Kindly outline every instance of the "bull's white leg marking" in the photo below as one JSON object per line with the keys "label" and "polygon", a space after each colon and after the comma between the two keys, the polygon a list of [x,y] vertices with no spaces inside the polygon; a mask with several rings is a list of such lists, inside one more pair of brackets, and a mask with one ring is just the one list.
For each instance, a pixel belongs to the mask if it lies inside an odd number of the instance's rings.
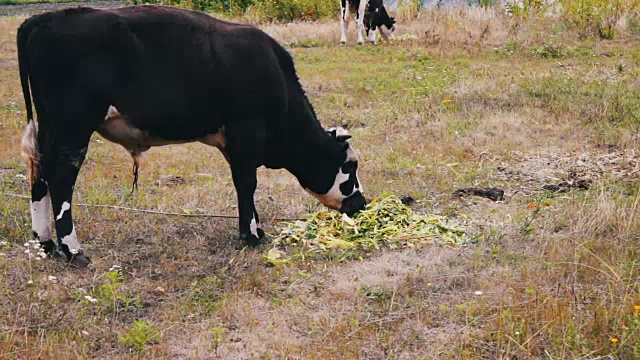
{"label": "bull's white leg marking", "polygon": [[362,44],[364,43],[363,39],[364,25],[364,19],[365,9],[368,3],[368,1],[361,1],[358,9],[357,28],[357,42],[358,44]]}
{"label": "bull's white leg marking", "polygon": [[340,25],[341,27],[341,43],[346,44],[347,39],[346,35],[348,28],[348,0],[346,4],[347,7],[343,8],[341,7]]}
{"label": "bull's white leg marking", "polygon": [[52,231],[50,218],[51,214],[51,201],[49,193],[47,192],[46,196],[39,201],[31,202],[32,230],[36,233],[38,240],[45,241],[52,239]]}
{"label": "bull's white leg marking", "polygon": [[255,214],[252,218],[250,225],[250,230],[253,235],[257,237],[258,237],[257,227],[258,229],[257,223],[255,219]]}
{"label": "bull's white leg marking", "polygon": [[369,32],[368,39],[371,43],[376,44],[376,42],[377,30],[370,29]]}
{"label": "bull's white leg marking", "polygon": [[71,207],[69,203],[65,201],[63,204],[62,204],[60,213],[57,215],[56,220],[57,221],[61,220],[63,216],[65,211],[69,210]]}
{"label": "bull's white leg marking", "polygon": [[65,236],[61,238],[61,243],[67,246],[72,253],[75,251],[79,251],[81,249],[80,248],[77,237],[75,227],[76,226],[72,225],[72,230],[70,234]]}

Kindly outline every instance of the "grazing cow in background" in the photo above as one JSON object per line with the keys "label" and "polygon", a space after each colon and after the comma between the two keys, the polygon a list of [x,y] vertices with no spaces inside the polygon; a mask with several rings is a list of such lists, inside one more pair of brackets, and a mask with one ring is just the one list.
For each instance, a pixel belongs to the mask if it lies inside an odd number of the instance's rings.
{"label": "grazing cow in background", "polygon": [[[85,157],[91,136],[96,131],[110,141],[121,144],[134,158],[153,146],[197,141],[219,148],[229,162],[238,201],[240,238],[250,246],[257,246],[265,238],[254,203],[257,167],[285,168],[296,177],[303,188],[327,206],[350,215],[364,208],[365,202],[357,175],[358,159],[347,141],[351,136],[335,129],[323,129],[300,83],[290,54],[272,38],[255,27],[222,21],[202,13],[169,7],[144,5],[107,10],[80,7],[33,16],[20,25],[17,38],[20,75],[28,121],[22,140],[22,150],[31,170],[31,210],[34,235],[48,253],[61,251],[73,265],[86,266],[91,262],[82,254],[72,219],[72,196],[77,176]],[[54,216],[58,242],[52,241],[51,210]],[[34,122],[31,95],[38,115],[38,123]]]}
{"label": "grazing cow in background", "polygon": [[348,28],[349,14],[355,13],[357,28],[357,44],[363,44],[363,38],[362,33],[364,29],[368,39],[371,43],[376,44],[377,35],[376,30],[380,27],[380,32],[384,40],[393,39],[395,30],[395,19],[389,16],[383,4],[383,0],[341,0],[341,14],[340,18],[341,32],[341,43],[345,44],[347,40],[346,36]]}

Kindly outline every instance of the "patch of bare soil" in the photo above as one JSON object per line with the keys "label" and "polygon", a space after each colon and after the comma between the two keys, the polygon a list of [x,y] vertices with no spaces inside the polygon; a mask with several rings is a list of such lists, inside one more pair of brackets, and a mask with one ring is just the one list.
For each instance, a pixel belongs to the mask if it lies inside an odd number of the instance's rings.
{"label": "patch of bare soil", "polygon": [[[269,301],[269,294],[247,292],[239,298],[224,305],[216,319],[209,318],[193,324],[191,331],[179,330],[166,335],[172,339],[172,357],[181,359],[194,358],[250,359],[288,354],[292,358],[318,358],[312,353],[300,353],[300,349],[319,350],[331,358],[340,358],[330,350],[337,338],[351,339],[360,346],[351,350],[356,358],[384,358],[388,351],[375,342],[375,328],[385,324],[396,323],[398,331],[394,336],[396,347],[405,339],[412,337],[413,346],[395,348],[398,358],[409,359],[439,354],[447,350],[445,339],[470,332],[466,326],[424,310],[443,304],[454,304],[476,296],[477,276],[465,270],[464,250],[438,246],[433,246],[417,251],[387,252],[363,261],[334,265],[324,270],[320,268],[310,272],[306,277],[286,276],[275,287],[273,296],[279,301]],[[212,349],[211,332],[212,327],[224,327],[225,341]],[[407,301],[407,296],[425,299],[420,305]],[[386,304],[383,309],[377,309],[381,300]],[[362,341],[368,342],[368,346],[362,346]]]}
{"label": "patch of bare soil", "polygon": [[518,192],[527,195],[544,191],[563,192],[575,189],[587,189],[594,183],[606,175],[625,181],[640,178],[640,152],[635,149],[630,149],[604,153],[593,151],[588,151],[578,154],[567,154],[550,152],[545,154],[535,155],[520,153],[513,164],[503,164],[497,167],[495,177],[511,184],[515,187],[513,195]]}

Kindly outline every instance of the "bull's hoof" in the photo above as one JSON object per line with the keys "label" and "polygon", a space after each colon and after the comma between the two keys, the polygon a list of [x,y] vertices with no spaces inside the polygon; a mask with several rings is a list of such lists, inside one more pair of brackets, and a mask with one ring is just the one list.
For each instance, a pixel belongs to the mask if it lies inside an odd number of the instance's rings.
{"label": "bull's hoof", "polygon": [[91,263],[91,259],[80,252],[71,256],[71,257],[67,259],[68,262],[71,266],[83,269],[88,267]]}
{"label": "bull's hoof", "polygon": [[243,240],[244,246],[251,248],[261,248],[262,246],[271,242],[271,240],[262,229],[258,228],[257,231],[258,236],[251,234],[241,235],[241,239]]}
{"label": "bull's hoof", "polygon": [[47,256],[51,256],[55,255],[57,248],[55,243],[52,239],[47,241],[41,241],[40,244],[41,248],[43,249]]}

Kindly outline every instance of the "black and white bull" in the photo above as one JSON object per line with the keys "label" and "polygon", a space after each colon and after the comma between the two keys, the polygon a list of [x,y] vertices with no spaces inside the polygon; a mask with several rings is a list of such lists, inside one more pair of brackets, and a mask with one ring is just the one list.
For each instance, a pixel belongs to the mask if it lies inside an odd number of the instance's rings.
{"label": "black and white bull", "polygon": [[375,44],[377,40],[377,28],[379,28],[382,36],[385,40],[393,39],[396,27],[394,18],[389,16],[383,4],[383,0],[341,0],[340,27],[341,25],[341,43],[345,44],[347,40],[346,34],[348,29],[349,13],[355,13],[357,28],[357,44],[363,44],[363,27],[368,39],[371,43]]}
{"label": "black and white bull", "polygon": [[[240,238],[251,246],[258,245],[264,236],[254,202],[256,167],[285,168],[297,178],[302,187],[330,208],[352,215],[365,207],[365,201],[357,175],[358,159],[346,140],[351,137],[337,129],[327,131],[322,127],[300,83],[290,54],[272,38],[255,27],[222,21],[202,13],[161,6],[136,6],[110,10],[75,8],[33,16],[21,25],[17,36],[20,76],[26,105],[28,122],[22,140],[22,151],[30,166],[32,194],[31,210],[34,235],[48,252],[62,251],[70,262],[82,267],[90,262],[82,253],[72,218],[72,197],[77,176],[85,157],[91,136],[96,131],[109,140],[122,145],[134,158],[153,146],[198,141],[219,148],[229,163],[238,198]],[[52,240],[51,213],[53,213],[58,242]],[[34,122],[31,95],[39,121]]]}

